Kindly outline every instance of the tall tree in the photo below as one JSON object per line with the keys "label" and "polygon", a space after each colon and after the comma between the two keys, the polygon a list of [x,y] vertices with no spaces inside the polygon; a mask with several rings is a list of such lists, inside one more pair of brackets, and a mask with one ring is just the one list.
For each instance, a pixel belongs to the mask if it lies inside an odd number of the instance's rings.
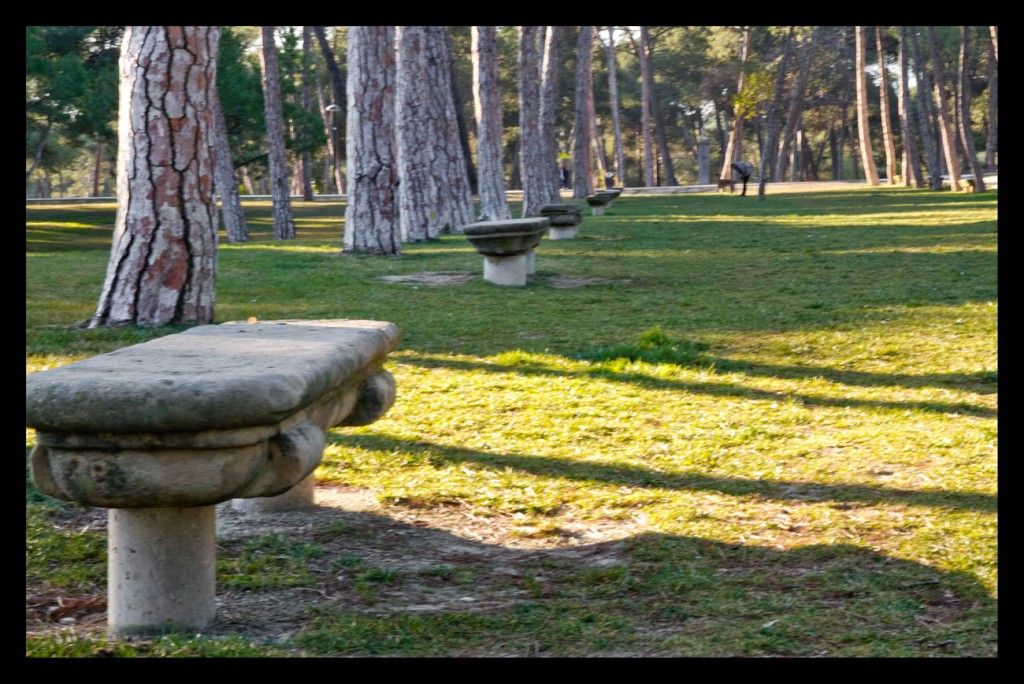
{"label": "tall tree", "polygon": [[128,26],[123,36],[120,66],[119,143],[117,168],[118,206],[107,273],[98,304],[89,327],[124,324],[157,327],[172,324],[203,324],[213,322],[217,239],[212,136],[220,26]]}
{"label": "tall tree", "polygon": [[[726,181],[732,178],[732,163],[741,160],[744,119],[742,112],[738,111],[734,112],[732,124],[724,154],[723,167],[719,178]],[[742,96],[746,82],[746,65],[751,42],[751,26],[743,26],[741,30],[741,35],[739,51],[739,75],[736,93],[736,97]]]}
{"label": "tall tree", "polygon": [[[334,101],[321,106],[327,120],[326,125],[329,129],[329,153],[332,157],[337,192],[343,195],[346,191],[346,177],[341,162],[342,141],[346,137],[343,129],[339,135],[338,128],[344,129],[344,123],[346,119],[346,81],[337,62],[323,26],[313,26],[313,31],[324,58],[330,78],[331,90]],[[329,110],[330,105],[338,106],[338,110]]]}
{"label": "tall tree", "polygon": [[968,160],[969,167],[974,177],[973,188],[975,192],[982,192],[986,190],[981,166],[978,160],[970,124],[971,120],[970,110],[972,97],[969,63],[969,33],[972,27],[966,26],[961,26],[961,40],[959,58],[959,100],[960,105],[959,128],[959,133],[962,145]]}
{"label": "tall tree", "polygon": [[544,179],[550,160],[544,158],[545,150],[541,136],[540,113],[540,78],[538,52],[539,26],[520,26],[519,31],[519,59],[520,149],[523,196],[521,216],[526,217],[539,215],[541,206],[547,202]]}
{"label": "tall tree", "polygon": [[946,81],[939,51],[938,41],[934,26],[928,26],[927,30],[931,54],[931,63],[933,74],[933,87],[935,96],[940,138],[946,161],[946,169],[949,177],[951,190],[956,191],[961,190],[960,177],[960,164],[956,149],[956,145],[951,118],[951,113],[946,91]]}
{"label": "tall tree", "polygon": [[592,95],[592,64],[593,26],[581,26],[577,45],[576,94],[576,111],[573,180],[573,198],[584,198],[594,193],[594,186],[592,170],[591,139],[593,109],[588,104]]}
{"label": "tall tree", "polygon": [[[798,65],[794,74],[791,98],[786,120],[782,128],[778,149],[774,161],[775,168],[771,178],[776,181],[783,181],[787,155],[794,141],[803,110],[810,60],[815,44],[813,37],[806,37],[798,41],[795,48]],[[766,178],[762,173],[761,179]]]}
{"label": "tall tree", "polygon": [[860,148],[864,172],[869,186],[879,186],[879,179],[873,155],[870,133],[869,120],[866,61],[866,26],[855,26],[856,64],[857,119]]}
{"label": "tall tree", "polygon": [[497,38],[496,26],[472,26],[473,87],[477,128],[478,176],[480,213],[480,220],[503,220],[511,217],[506,194],[502,153],[502,119]]}
{"label": "tall tree", "polygon": [[211,134],[215,153],[215,165],[214,188],[220,199],[221,210],[220,212],[228,243],[234,243],[249,241],[249,236],[244,213],[240,200],[238,184],[235,178],[227,129],[219,94],[216,93],[210,105],[213,113]]}
{"label": "tall tree", "polygon": [[394,28],[389,26],[350,26],[348,30],[347,63],[348,68],[346,143],[348,200],[345,217],[344,248],[345,253],[396,255],[401,253],[401,236],[398,218],[397,193],[398,180],[395,145],[395,75]]}
{"label": "tall tree", "polygon": [[[643,178],[645,187],[652,187],[656,186],[655,175],[655,165],[651,132],[651,118],[652,86],[653,80],[650,71],[650,61],[643,58],[646,42],[647,26],[640,26],[640,42],[638,46],[634,40],[634,45],[640,66],[641,76],[641,117],[640,124],[641,130],[640,143],[643,149]],[[632,32],[630,36],[632,41]]]}
{"label": "tall tree", "polygon": [[762,147],[760,158],[759,173],[758,199],[763,201],[765,197],[765,190],[771,157],[770,151],[774,146],[779,123],[782,94],[785,83],[787,71],[787,64],[796,28],[791,25],[783,47],[776,77],[776,83],[772,103],[767,114],[767,130]]}
{"label": "tall tree", "polygon": [[264,102],[269,160],[275,238],[280,239],[294,239],[296,235],[291,206],[282,99],[280,77],[273,26],[261,26],[261,38],[260,61],[263,78]]}
{"label": "tall tree", "polygon": [[933,122],[930,79],[928,67],[921,58],[922,51],[919,45],[917,27],[909,26],[906,31],[909,35],[915,76],[917,84],[915,101],[918,118],[918,126],[924,151],[924,161],[929,177],[929,189],[938,191],[942,186],[942,174],[940,160],[941,154],[933,130]]}
{"label": "tall tree", "polygon": [[473,162],[472,151],[469,139],[469,129],[464,114],[464,103],[461,92],[458,86],[458,73],[449,34],[446,30],[443,35],[443,49],[447,59],[448,77],[458,132],[458,138],[462,148],[462,156],[465,168],[465,174],[471,195],[478,193],[478,183],[477,172]]}
{"label": "tall tree", "polygon": [[562,26],[547,26],[544,33],[541,70],[540,105],[540,134],[544,150],[542,154],[545,161],[544,190],[545,203],[557,203],[560,198],[560,175],[557,161],[558,157],[556,121],[556,115],[559,102],[560,49]]}
{"label": "tall tree", "polygon": [[398,193],[400,229],[404,241],[434,240],[444,233],[461,232],[461,225],[473,222],[470,190],[457,128],[444,33],[447,27],[429,26],[397,26],[396,31],[396,135],[399,184]]}
{"label": "tall tree", "polygon": [[907,26],[899,26],[899,37],[897,83],[897,92],[898,114],[900,124],[902,145],[902,178],[904,187],[922,188],[924,183],[920,168],[916,138],[916,128],[911,110],[912,105],[909,87],[910,74],[909,57],[910,49],[908,43]]}
{"label": "tall tree", "polygon": [[606,48],[607,55],[609,90],[609,106],[611,110],[614,146],[615,172],[619,185],[625,185],[625,168],[624,155],[620,122],[619,99],[617,79],[617,66],[614,35],[614,27],[608,26],[608,40]]}
{"label": "tall tree", "polygon": [[875,26],[875,32],[879,70],[880,86],[880,110],[882,137],[886,159],[887,182],[891,185],[896,184],[897,168],[897,158],[893,132],[891,128],[891,121],[889,105],[888,67],[886,63],[883,39],[881,26]]}
{"label": "tall tree", "polygon": [[301,115],[297,123],[297,128],[301,178],[301,190],[304,200],[311,201],[315,198],[312,183],[313,172],[312,163],[312,146],[313,142],[312,122],[314,114],[312,104],[312,26],[302,26],[302,36],[300,97]]}
{"label": "tall tree", "polygon": [[985,166],[988,171],[995,171],[997,167],[998,127],[998,76],[997,53],[997,26],[990,26],[990,39],[988,43],[988,53],[989,57],[987,67],[988,89],[988,105]]}
{"label": "tall tree", "polygon": [[654,73],[654,65],[652,57],[653,45],[648,26],[640,26],[641,41],[640,45],[641,59],[647,62],[646,73],[650,82],[647,89],[650,99],[651,115],[653,120],[664,173],[662,185],[671,186],[678,186],[665,129],[665,122],[660,107],[659,100],[656,90],[656,81]]}

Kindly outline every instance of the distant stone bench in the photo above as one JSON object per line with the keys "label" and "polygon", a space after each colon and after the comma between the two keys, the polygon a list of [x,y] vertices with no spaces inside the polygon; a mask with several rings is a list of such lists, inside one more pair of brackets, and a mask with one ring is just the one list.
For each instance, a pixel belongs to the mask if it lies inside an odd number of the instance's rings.
{"label": "distant stone bench", "polygon": [[617,195],[608,191],[599,191],[585,198],[592,210],[592,215],[600,215],[604,214],[605,208],[610,205]]}
{"label": "distant stone bench", "polygon": [[553,240],[576,238],[578,234],[578,227],[582,220],[582,205],[570,203],[555,203],[544,205],[540,208],[541,215],[548,218],[550,222],[549,238]]}
{"label": "distant stone bench", "polygon": [[201,326],[26,377],[26,424],[37,431],[37,444],[31,455],[32,480],[47,496],[108,509],[108,629],[113,635],[202,629],[213,619],[215,607],[215,504],[234,499],[286,496],[291,488],[307,483],[311,505],[313,472],[320,462],[328,428],[336,426],[370,424],[382,416],[395,402],[395,379],[381,367],[400,339],[397,327],[388,322],[351,320],[287,320]]}
{"label": "distant stone bench", "polygon": [[550,226],[550,219],[544,216],[513,219],[486,221],[463,225],[463,234],[484,258],[484,279],[497,285],[514,286],[526,285],[528,275],[535,272],[535,249]]}

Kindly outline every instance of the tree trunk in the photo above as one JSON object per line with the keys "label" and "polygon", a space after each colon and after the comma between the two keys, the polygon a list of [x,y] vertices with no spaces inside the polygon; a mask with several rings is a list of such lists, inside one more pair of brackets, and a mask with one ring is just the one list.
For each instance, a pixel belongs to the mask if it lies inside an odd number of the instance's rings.
{"label": "tree trunk", "polygon": [[762,148],[759,169],[758,199],[763,201],[765,197],[765,188],[769,171],[770,154],[769,150],[774,143],[779,120],[779,110],[781,106],[782,93],[785,83],[787,62],[793,37],[795,33],[795,26],[790,26],[779,64],[774,93],[772,103],[767,116],[767,131],[764,139],[765,143]]}
{"label": "tree trunk", "polygon": [[985,166],[988,171],[995,171],[997,167],[998,135],[998,74],[996,50],[996,44],[997,26],[990,27],[991,39],[988,43],[988,49],[989,55],[987,71],[988,83],[988,106]]}
{"label": "tree trunk", "polygon": [[546,203],[545,180],[549,160],[544,158],[545,148],[541,137],[540,108],[540,76],[538,54],[539,26],[520,26],[519,54],[520,155],[523,192],[521,217],[540,216],[540,207]]}
{"label": "tree trunk", "polygon": [[213,187],[214,163],[211,135],[213,113],[211,105],[216,97],[220,26],[130,26],[125,29],[121,47],[118,164],[118,210],[113,234],[111,256],[99,301],[89,327],[124,324],[154,327],[175,324],[205,324],[213,321],[217,251],[216,206]]}
{"label": "tree trunk", "polygon": [[592,107],[588,106],[588,98],[592,98],[592,60],[593,26],[581,26],[577,48],[576,91],[576,125],[575,132],[573,182],[573,197],[579,199],[586,197],[594,193],[591,151]]}
{"label": "tree trunk", "polygon": [[615,172],[619,185],[625,186],[625,162],[620,123],[619,100],[617,81],[617,66],[612,26],[608,26],[608,36],[607,55],[609,79],[609,95],[614,137]]}
{"label": "tree trunk", "polygon": [[[313,201],[314,195],[312,182],[313,174],[313,169],[311,149],[312,143],[312,131],[310,127],[311,116],[306,116],[299,123],[300,173],[302,194],[305,201]],[[312,115],[311,88],[311,69],[312,47],[311,26],[302,26],[302,57],[300,101],[303,113]]]}
{"label": "tree trunk", "polygon": [[394,28],[387,26],[350,26],[348,30],[346,152],[348,166],[347,185],[348,193],[343,244],[345,253],[395,255],[401,253],[401,235],[398,217],[397,193],[398,179],[395,146],[395,82]]}
{"label": "tree trunk", "polygon": [[959,79],[960,105],[959,132],[964,151],[968,159],[969,167],[974,177],[973,192],[982,192],[986,190],[983,177],[983,171],[978,161],[970,125],[971,83],[968,65],[969,57],[969,35],[970,27],[961,25],[961,42],[959,58]]}
{"label": "tree trunk", "polygon": [[244,214],[240,201],[237,182],[234,176],[232,157],[224,115],[218,95],[211,104],[213,117],[211,136],[216,154],[214,188],[220,199],[220,211],[228,243],[246,242],[250,240]]}
{"label": "tree trunk", "polygon": [[338,194],[346,194],[346,176],[342,165],[341,154],[343,148],[341,141],[345,139],[344,124],[346,120],[347,102],[345,80],[342,76],[330,44],[326,37],[324,26],[313,26],[313,31],[324,58],[330,76],[331,88],[333,95],[333,105],[340,108],[330,114],[330,138],[333,143],[332,157],[334,174]]}
{"label": "tree trunk", "polygon": [[540,90],[540,128],[545,168],[544,183],[544,204],[560,202],[560,175],[558,159],[556,116],[559,97],[559,84],[560,50],[562,26],[546,26],[543,44],[543,53],[541,69],[542,76]]}
{"label": "tree trunk", "polygon": [[496,26],[472,26],[473,91],[477,126],[478,184],[480,220],[503,220],[511,218],[504,181],[504,168],[502,152],[502,115]]}
{"label": "tree trunk", "polygon": [[650,80],[649,92],[650,98],[651,112],[655,126],[655,131],[664,170],[664,186],[678,186],[668,145],[664,119],[660,107],[654,75],[653,64],[651,57],[652,47],[646,26],[641,26],[641,44],[643,52],[643,59],[648,63],[647,70]]}
{"label": "tree trunk", "polygon": [[911,26],[906,28],[911,37],[910,43],[917,85],[915,103],[918,116],[918,126],[924,151],[924,163],[929,176],[929,188],[933,190],[939,190],[942,186],[939,149],[934,139],[932,128],[932,119],[930,93],[931,87],[927,68],[920,58],[920,49],[918,43],[916,27]]}
{"label": "tree trunk", "polygon": [[39,140],[36,145],[33,161],[26,173],[26,183],[31,175],[38,166],[41,160],[52,125],[51,118],[47,117],[46,123],[43,129],[40,133]]}
{"label": "tree trunk", "polygon": [[292,239],[296,237],[291,207],[282,101],[279,71],[273,26],[261,26],[261,40],[260,63],[263,74],[264,106],[269,154],[269,164],[274,222],[275,239]]}
{"label": "tree trunk", "polygon": [[780,182],[784,177],[788,149],[792,144],[795,133],[803,108],[810,58],[814,48],[813,38],[812,40],[802,40],[796,48],[798,61],[798,67],[795,75],[787,118],[782,130],[781,138],[775,158],[775,167],[772,179]]}
{"label": "tree trunk", "polygon": [[397,26],[395,33],[397,50],[395,100],[397,155],[399,184],[398,188],[399,222],[403,241],[435,240],[445,233],[461,233],[461,226],[473,222],[471,195],[459,138],[451,86],[449,82],[450,71],[444,33],[448,27],[436,26]]}
{"label": "tree trunk", "polygon": [[470,203],[472,203],[472,195],[478,193],[478,181],[477,172],[473,162],[472,151],[469,139],[469,129],[464,116],[464,103],[457,82],[457,75],[454,58],[451,51],[450,40],[446,29],[443,35],[443,49],[447,61],[448,81],[450,85],[451,100],[454,107],[454,113],[458,130],[458,138],[462,148],[462,154],[464,166],[464,172],[470,195]]}
{"label": "tree trunk", "polygon": [[902,157],[902,184],[906,187],[922,188],[924,184],[920,169],[916,140],[916,129],[911,112],[911,104],[909,88],[909,47],[907,43],[906,26],[899,26],[900,35],[899,42],[898,59],[899,63],[897,85],[897,100],[903,152]]}
{"label": "tree trunk", "polygon": [[886,164],[887,182],[891,185],[895,184],[898,173],[897,168],[897,157],[893,133],[891,127],[891,120],[889,107],[888,76],[888,69],[885,62],[885,55],[881,27],[876,25],[875,32],[879,68],[880,86],[880,111],[883,141],[886,158]]}
{"label": "tree trunk", "polygon": [[879,186],[879,178],[874,160],[870,136],[866,65],[866,42],[864,26],[855,26],[856,54],[856,80],[857,102],[857,118],[860,148],[865,176],[869,186]]}
{"label": "tree trunk", "polygon": [[641,141],[643,149],[643,175],[645,187],[655,187],[655,165],[651,135],[651,116],[652,80],[649,61],[644,58],[648,32],[646,26],[640,26],[640,45],[634,43],[641,72]]}
{"label": "tree trunk", "polygon": [[950,187],[953,192],[961,190],[960,175],[960,165],[955,146],[955,139],[950,118],[950,111],[945,86],[945,78],[938,48],[938,43],[933,26],[927,26],[928,32],[934,81],[933,86],[936,98],[939,130],[946,161],[947,172],[950,180]]}
{"label": "tree trunk", "polygon": [[[732,163],[741,159],[744,122],[741,113],[734,112],[732,127],[725,150],[722,170],[720,176],[720,180],[728,180],[732,178]],[[751,27],[746,26],[742,28],[742,36],[739,50],[740,70],[736,94],[742,94],[745,84],[746,63],[751,39]]]}

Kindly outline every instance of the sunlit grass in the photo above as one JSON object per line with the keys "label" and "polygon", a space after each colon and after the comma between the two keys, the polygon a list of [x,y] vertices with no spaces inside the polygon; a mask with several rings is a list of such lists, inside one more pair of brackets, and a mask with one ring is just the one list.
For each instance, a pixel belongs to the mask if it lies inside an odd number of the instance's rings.
{"label": "sunlit grass", "polygon": [[[535,577],[520,580],[536,599],[492,617],[469,614],[368,616],[355,611],[311,615],[310,630],[292,645],[318,655],[573,655],[629,653],[684,656],[989,657],[996,655],[998,378],[997,196],[864,188],[855,191],[770,195],[766,202],[726,195],[624,196],[602,217],[585,215],[578,240],[544,241],[537,251],[537,273],[524,288],[501,288],[477,279],[459,285],[428,287],[380,282],[381,275],[482,270],[481,258],[460,235],[405,247],[399,258],[342,255],[340,203],[294,203],[298,240],[273,241],[268,202],[250,206],[254,242],[220,246],[216,322],[249,318],[362,318],[393,321],[402,329],[402,344],[386,364],[398,382],[398,400],[386,416],[368,427],[332,429],[317,476],[321,481],[368,489],[386,511],[457,504],[481,518],[508,519],[522,538],[557,540],[566,524],[583,521],[636,527],[620,563],[602,568],[559,566],[554,590]],[[30,224],[74,223],[59,246],[46,246],[29,225],[25,372],[39,371],[169,332],[68,327],[91,316],[109,256],[90,239],[78,243],[74,232],[111,224],[113,207],[29,207]],[[220,581],[317,586],[303,568],[314,548],[262,538],[263,547],[225,549]],[[82,541],[30,506],[33,554],[28,571],[58,587],[73,582],[56,571],[67,552],[96,584],[104,571],[99,559],[61,546]],[[558,275],[605,277],[613,283],[559,289],[546,279]],[[385,568],[361,567],[365,596],[396,578]]]}

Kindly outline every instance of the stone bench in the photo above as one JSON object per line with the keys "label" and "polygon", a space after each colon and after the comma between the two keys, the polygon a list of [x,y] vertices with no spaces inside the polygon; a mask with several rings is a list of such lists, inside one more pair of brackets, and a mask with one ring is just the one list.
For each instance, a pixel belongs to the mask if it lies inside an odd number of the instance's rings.
{"label": "stone bench", "polygon": [[515,219],[485,221],[464,225],[463,234],[484,258],[484,279],[497,285],[514,286],[526,285],[528,275],[535,272],[535,249],[550,226],[550,219],[544,216]]}
{"label": "stone bench", "polygon": [[381,367],[400,339],[397,327],[388,322],[349,320],[288,320],[197,326],[186,331],[26,376],[26,425],[36,430],[37,444],[31,455],[32,480],[45,495],[85,505],[108,508],[108,629],[113,635],[202,629],[213,620],[215,607],[215,505],[224,501],[284,495],[295,486],[309,483],[308,503],[312,504],[312,482],[330,427],[373,423],[392,406],[395,396],[394,378]]}
{"label": "stone bench", "polygon": [[550,222],[549,239],[554,240],[575,238],[578,234],[578,227],[582,220],[582,205],[570,203],[555,203],[541,206],[540,211],[541,215],[548,218]]}
{"label": "stone bench", "polygon": [[607,191],[599,191],[585,198],[592,209],[592,215],[596,216],[604,213],[606,207],[610,205],[617,195]]}

